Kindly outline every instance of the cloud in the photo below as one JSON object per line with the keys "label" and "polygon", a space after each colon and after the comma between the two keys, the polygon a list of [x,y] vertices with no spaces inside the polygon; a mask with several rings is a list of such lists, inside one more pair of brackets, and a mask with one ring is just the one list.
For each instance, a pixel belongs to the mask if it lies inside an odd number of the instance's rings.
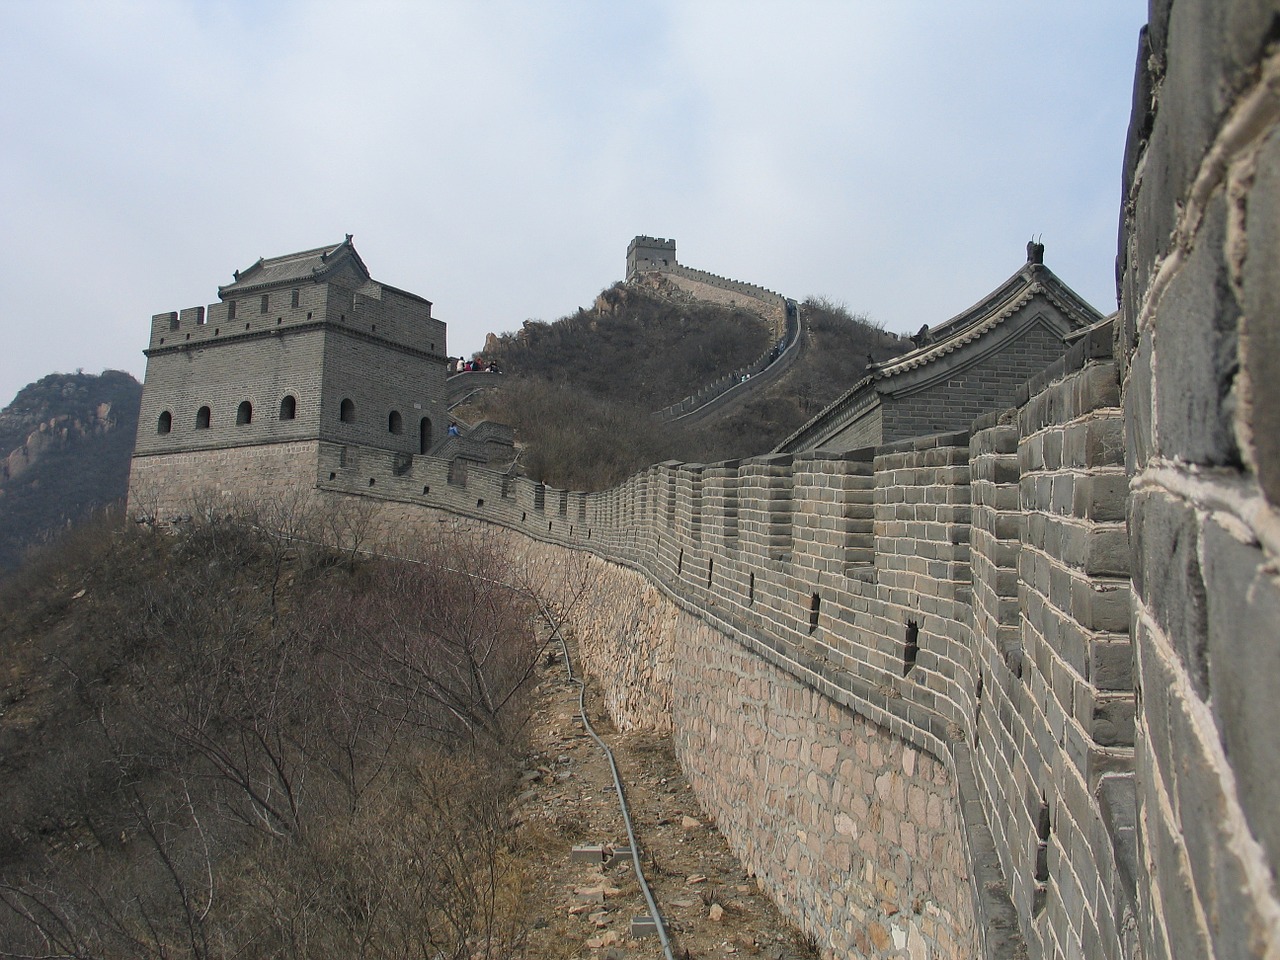
{"label": "cloud", "polygon": [[1110,309],[1119,172],[1139,11],[1100,0],[1050,8],[1008,2],[859,4],[733,2],[665,2],[649,5],[407,2],[51,3],[0,5],[0,78],[14,94],[0,104],[0,159],[10,251],[0,282],[0,395],[55,369],[123,367],[139,375],[150,314],[210,301],[232,272],[256,259],[337,240],[350,231],[375,276],[433,299],[455,353],[478,349],[485,333],[568,313],[622,276],[626,243],[638,232],[676,237],[681,261],[795,295],[827,294],[903,330],[939,321],[967,306],[1017,268],[1028,235],[1044,232],[1050,266],[1102,309]]}

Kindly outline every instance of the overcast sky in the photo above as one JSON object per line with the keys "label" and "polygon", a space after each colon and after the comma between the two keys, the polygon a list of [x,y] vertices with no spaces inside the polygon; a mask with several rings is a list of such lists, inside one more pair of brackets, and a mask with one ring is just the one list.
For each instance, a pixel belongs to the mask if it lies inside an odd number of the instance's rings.
{"label": "overcast sky", "polygon": [[445,0],[243,0],[239,2],[0,0],[0,203],[5,253],[0,279],[0,405],[27,383],[53,371],[125,369],[141,378],[151,314],[215,301],[217,286],[257,259],[336,242],[349,232],[374,277],[432,299],[454,355],[479,350],[486,334],[566,315],[624,276],[626,243],[637,233],[675,238],[679,262],[795,296],[825,295],[900,332],[940,322],[968,307],[1020,266],[1030,236],[1043,235],[1048,266],[1104,313],[1115,308],[1114,264],[1122,155],[1143,0],[844,0],[612,2]]}

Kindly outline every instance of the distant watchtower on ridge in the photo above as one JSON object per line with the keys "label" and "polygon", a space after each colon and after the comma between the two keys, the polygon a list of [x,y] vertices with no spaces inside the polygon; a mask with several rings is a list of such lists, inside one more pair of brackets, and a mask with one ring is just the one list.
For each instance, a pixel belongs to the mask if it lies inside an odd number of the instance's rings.
{"label": "distant watchtower on ridge", "polygon": [[646,236],[637,236],[628,244],[626,270],[626,279],[629,280],[639,273],[672,269],[676,264],[676,241]]}

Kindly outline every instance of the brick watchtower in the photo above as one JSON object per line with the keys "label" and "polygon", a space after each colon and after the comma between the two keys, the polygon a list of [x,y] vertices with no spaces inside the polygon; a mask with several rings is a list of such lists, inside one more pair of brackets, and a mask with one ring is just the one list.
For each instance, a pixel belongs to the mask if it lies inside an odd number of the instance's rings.
{"label": "brick watchtower", "polygon": [[626,280],[632,279],[636,274],[651,271],[667,270],[676,265],[676,241],[645,236],[637,236],[628,244],[626,270]]}
{"label": "brick watchtower", "polygon": [[320,442],[379,449],[406,456],[424,453],[443,435],[445,422],[446,326],[432,317],[430,301],[374,280],[348,237],[339,244],[257,261],[218,289],[218,303],[153,316],[140,424],[130,483],[131,510],[148,510],[141,497],[172,506],[203,487],[225,495],[259,495],[275,487],[315,486]]}

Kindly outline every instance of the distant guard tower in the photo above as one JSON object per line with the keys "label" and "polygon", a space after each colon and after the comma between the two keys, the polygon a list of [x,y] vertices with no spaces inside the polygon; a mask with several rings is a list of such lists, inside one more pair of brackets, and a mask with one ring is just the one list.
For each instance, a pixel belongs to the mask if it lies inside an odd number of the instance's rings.
{"label": "distant guard tower", "polygon": [[636,236],[629,244],[627,252],[626,279],[630,280],[639,273],[669,270],[676,266],[676,241],[646,236]]}

